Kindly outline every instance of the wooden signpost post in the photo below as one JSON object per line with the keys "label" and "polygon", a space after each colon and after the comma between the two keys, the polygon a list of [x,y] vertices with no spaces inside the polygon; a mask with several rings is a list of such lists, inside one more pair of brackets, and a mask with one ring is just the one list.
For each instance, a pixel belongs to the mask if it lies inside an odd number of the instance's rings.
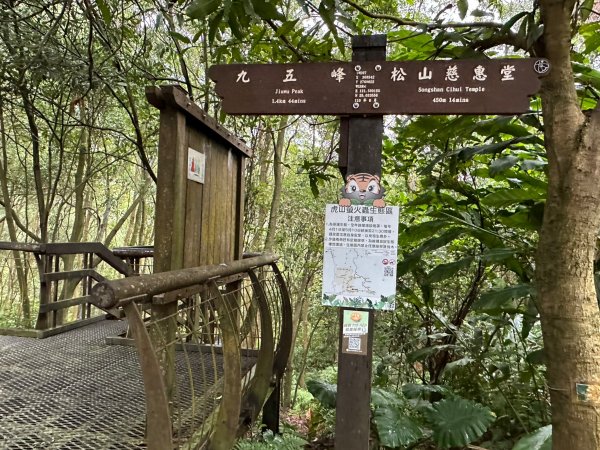
{"label": "wooden signpost post", "polygon": [[[229,114],[268,115],[301,114],[328,114],[341,116],[339,165],[343,175],[365,173],[381,177],[381,156],[384,114],[517,114],[529,111],[530,99],[540,88],[540,77],[548,73],[550,66],[546,59],[459,60],[443,61],[386,61],[386,35],[355,36],[352,41],[353,57],[351,62],[296,64],[240,64],[212,66],[207,74],[216,84],[216,91],[222,99],[223,110]],[[336,415],[335,448],[339,450],[364,450],[369,448],[370,420],[370,400],[374,314],[372,310],[366,310],[367,319],[356,317],[356,327],[367,330],[366,347],[350,353],[344,339],[344,315],[360,314],[347,308],[339,308],[338,385]]]}

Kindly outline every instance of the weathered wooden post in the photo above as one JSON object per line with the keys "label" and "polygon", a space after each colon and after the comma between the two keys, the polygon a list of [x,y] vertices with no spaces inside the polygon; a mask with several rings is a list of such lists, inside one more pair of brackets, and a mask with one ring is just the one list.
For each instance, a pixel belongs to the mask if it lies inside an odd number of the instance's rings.
{"label": "weathered wooden post", "polygon": [[[243,250],[243,211],[245,158],[251,155],[251,151],[244,143],[218,124],[191,100],[181,88],[172,85],[145,89],[149,103],[161,110],[160,121],[158,176],[155,220],[154,273],[205,265],[216,264],[241,259]],[[175,341],[177,302],[170,302],[165,305],[153,304],[152,309],[154,328],[151,333],[156,347],[162,349],[160,357],[168,398],[172,398],[174,386],[174,366],[175,346],[171,344]]]}
{"label": "weathered wooden post", "polygon": [[[345,308],[340,308],[339,313],[338,378],[336,414],[335,448],[341,450],[363,450],[369,448],[370,425],[370,401],[373,339],[374,311],[368,311],[368,330],[366,354],[345,352],[343,334],[343,319]],[[381,176],[381,163],[383,128],[383,114],[374,116],[342,118],[340,133],[347,133],[341,138],[340,153],[344,154],[341,160],[345,162],[342,174],[368,173]],[[356,36],[352,38],[353,61],[380,61],[386,59],[386,35],[374,35],[372,36]]]}

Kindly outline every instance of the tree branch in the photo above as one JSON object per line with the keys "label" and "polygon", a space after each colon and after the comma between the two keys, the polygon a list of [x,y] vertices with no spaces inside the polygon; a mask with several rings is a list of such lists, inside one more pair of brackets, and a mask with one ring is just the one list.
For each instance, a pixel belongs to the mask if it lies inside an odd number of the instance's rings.
{"label": "tree branch", "polygon": [[[307,61],[305,57],[303,56],[297,48],[295,48],[287,38],[287,37],[282,34],[279,38],[285,45],[285,46],[295,54],[299,61],[303,62]],[[278,28],[276,24],[270,19],[267,19],[266,22],[273,30],[273,31],[277,32]]]}
{"label": "tree branch", "polygon": [[389,21],[401,26],[411,26],[424,29],[428,31],[436,29],[459,28],[502,28],[503,24],[498,22],[489,21],[485,22],[449,22],[445,23],[439,22],[431,22],[429,23],[416,21],[402,18],[386,14],[373,13],[351,0],[342,0],[342,1],[360,12],[364,15],[371,18]]}

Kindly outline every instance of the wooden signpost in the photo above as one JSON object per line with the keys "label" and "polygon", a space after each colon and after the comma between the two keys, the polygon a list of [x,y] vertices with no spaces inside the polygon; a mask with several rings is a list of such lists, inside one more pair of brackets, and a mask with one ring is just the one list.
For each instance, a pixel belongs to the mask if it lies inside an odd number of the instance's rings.
{"label": "wooden signpost", "polygon": [[[384,114],[516,114],[529,112],[530,99],[540,88],[540,77],[548,73],[550,66],[546,59],[528,59],[425,61],[386,61],[386,35],[353,36],[353,62],[296,64],[241,64],[212,66],[207,74],[216,84],[216,91],[223,100],[222,109],[229,114],[270,115],[299,114],[329,114],[341,116],[339,165],[343,175],[365,173],[381,177],[381,156]],[[366,309],[367,319],[355,317],[358,329],[367,330],[366,347],[358,351],[348,351],[348,337],[344,338],[344,318],[362,312],[340,307],[335,448],[339,450],[363,450],[369,448],[370,421],[370,401],[374,313]]]}
{"label": "wooden signpost", "polygon": [[544,59],[456,60],[448,61],[386,61],[381,58],[349,62],[298,64],[237,64],[210,67],[209,75],[216,83],[216,91],[223,99],[223,110],[230,114],[321,114],[344,115],[423,114],[514,114],[526,112],[529,108],[529,97],[537,92],[540,86],[539,77],[549,71],[549,62]]}

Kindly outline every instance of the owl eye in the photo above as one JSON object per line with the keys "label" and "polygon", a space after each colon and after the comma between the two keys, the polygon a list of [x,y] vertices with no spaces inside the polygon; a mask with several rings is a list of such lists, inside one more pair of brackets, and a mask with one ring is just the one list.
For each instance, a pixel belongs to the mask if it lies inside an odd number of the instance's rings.
{"label": "owl eye", "polygon": [[368,189],[371,193],[374,189],[374,186],[370,185],[368,188]]}
{"label": "owl eye", "polygon": [[351,189],[353,192],[356,191],[357,187],[356,189],[356,186],[351,186]]}

